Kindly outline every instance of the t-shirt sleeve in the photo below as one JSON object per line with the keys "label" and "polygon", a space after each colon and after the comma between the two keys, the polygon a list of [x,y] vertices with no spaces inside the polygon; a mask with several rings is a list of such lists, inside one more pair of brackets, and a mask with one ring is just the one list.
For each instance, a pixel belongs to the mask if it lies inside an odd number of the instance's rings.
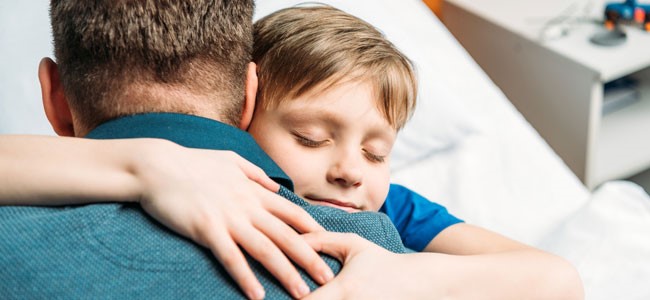
{"label": "t-shirt sleeve", "polygon": [[396,227],[405,246],[416,251],[422,251],[438,233],[450,226],[459,223],[463,221],[450,214],[445,207],[431,201],[401,185],[391,184],[387,198],[380,210],[387,215]]}

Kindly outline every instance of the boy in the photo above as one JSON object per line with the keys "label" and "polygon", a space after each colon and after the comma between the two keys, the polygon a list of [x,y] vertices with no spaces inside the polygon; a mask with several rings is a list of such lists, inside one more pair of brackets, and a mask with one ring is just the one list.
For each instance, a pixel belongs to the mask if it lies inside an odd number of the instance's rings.
{"label": "boy", "polygon": [[259,85],[255,112],[249,131],[260,145],[294,181],[296,193],[311,204],[330,206],[352,212],[365,210],[386,212],[399,230],[405,246],[417,251],[424,251],[438,232],[461,221],[447,213],[446,209],[400,186],[393,185],[389,194],[389,170],[390,154],[397,132],[407,121],[414,109],[417,90],[416,80],[410,61],[388,41],[371,25],[351,15],[329,6],[287,8],[273,13],[254,24],[255,41],[253,60],[257,64]]}

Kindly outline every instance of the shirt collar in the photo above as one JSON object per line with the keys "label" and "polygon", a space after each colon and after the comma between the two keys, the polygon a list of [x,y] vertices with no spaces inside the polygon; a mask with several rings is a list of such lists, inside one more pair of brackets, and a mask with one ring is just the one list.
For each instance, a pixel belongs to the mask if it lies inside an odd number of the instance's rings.
{"label": "shirt collar", "polygon": [[91,131],[86,137],[93,139],[147,138],[158,138],[165,139],[186,147],[217,150],[231,150],[264,170],[266,174],[280,184],[292,190],[293,185],[291,180],[269,156],[265,153],[248,133],[232,126],[214,120],[196,116],[172,113],[148,113],[122,117],[103,123]]}

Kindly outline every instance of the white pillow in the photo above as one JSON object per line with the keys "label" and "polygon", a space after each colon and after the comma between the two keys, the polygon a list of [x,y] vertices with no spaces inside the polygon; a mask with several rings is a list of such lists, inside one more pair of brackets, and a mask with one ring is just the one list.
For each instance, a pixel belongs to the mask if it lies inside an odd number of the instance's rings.
{"label": "white pillow", "polygon": [[[331,5],[363,19],[376,27],[407,56],[414,62],[419,80],[419,92],[417,108],[412,119],[401,132],[395,144],[391,164],[394,170],[442,150],[452,149],[469,134],[477,132],[479,127],[472,116],[468,114],[459,97],[447,86],[451,84],[445,69],[450,67],[443,52],[437,52],[437,41],[453,39],[449,32],[421,0],[357,0],[353,1],[337,0],[324,0],[320,2]],[[305,2],[298,0],[258,0],[256,4],[256,20],[274,11]]]}

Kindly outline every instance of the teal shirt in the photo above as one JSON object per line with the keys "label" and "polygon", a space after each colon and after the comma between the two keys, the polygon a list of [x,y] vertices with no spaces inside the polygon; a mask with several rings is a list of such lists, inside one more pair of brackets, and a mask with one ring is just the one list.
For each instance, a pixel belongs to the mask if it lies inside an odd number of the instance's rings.
{"label": "teal shirt", "polygon": [[[0,299],[79,299],[96,298],[193,299],[241,299],[245,297],[211,253],[206,249],[174,233],[150,217],[136,204],[107,203],[78,206],[54,207],[0,207]],[[139,115],[117,119],[103,124],[91,132],[87,137],[99,139],[150,137],[167,139],[183,146],[210,149],[231,150],[259,166],[271,177],[283,185],[280,194],[303,208],[328,230],[356,233],[393,252],[401,253],[406,251],[395,228],[385,214],[366,212],[351,214],[333,208],[309,205],[290,191],[291,181],[273,161],[266,155],[246,132],[212,120],[187,115],[163,113]],[[268,299],[290,299],[283,288],[261,265],[247,257],[249,262],[266,291]],[[337,274],[341,266],[336,260],[323,255],[324,259]],[[313,290],[318,285],[301,271],[303,277]],[[66,172],[65,162],[61,162],[61,172]]]}

